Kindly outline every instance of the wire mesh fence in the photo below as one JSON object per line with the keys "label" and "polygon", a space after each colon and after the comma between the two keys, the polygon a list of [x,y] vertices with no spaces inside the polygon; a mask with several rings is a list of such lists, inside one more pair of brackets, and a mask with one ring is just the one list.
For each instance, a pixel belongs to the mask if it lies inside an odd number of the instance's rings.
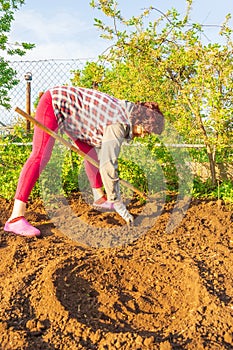
{"label": "wire mesh fence", "polygon": [[57,85],[70,84],[73,75],[73,71],[84,67],[88,59],[72,59],[70,60],[50,60],[28,61],[14,61],[10,62],[10,66],[17,72],[17,79],[19,80],[19,84],[12,89],[9,94],[11,98],[11,104],[12,108],[8,110],[0,106],[0,127],[9,126],[13,124],[19,117],[13,109],[17,106],[25,110],[26,102],[27,81],[25,79],[25,75],[30,72],[32,79],[30,83],[30,87],[31,95],[30,93],[31,106],[33,110],[33,104],[36,100],[40,92]]}

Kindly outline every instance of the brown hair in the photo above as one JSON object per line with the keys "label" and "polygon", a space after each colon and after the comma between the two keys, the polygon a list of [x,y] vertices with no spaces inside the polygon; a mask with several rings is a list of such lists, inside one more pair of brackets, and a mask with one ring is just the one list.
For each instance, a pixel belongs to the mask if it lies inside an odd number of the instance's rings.
{"label": "brown hair", "polygon": [[152,133],[157,134],[161,134],[164,129],[164,117],[162,113],[159,108],[158,104],[155,102],[138,102],[136,103],[135,103],[131,113],[131,121],[132,125],[142,125],[145,131],[150,134]]}

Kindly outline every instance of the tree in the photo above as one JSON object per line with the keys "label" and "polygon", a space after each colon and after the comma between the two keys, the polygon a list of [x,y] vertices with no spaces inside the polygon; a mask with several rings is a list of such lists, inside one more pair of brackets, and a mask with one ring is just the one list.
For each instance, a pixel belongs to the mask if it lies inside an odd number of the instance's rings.
{"label": "tree", "polygon": [[[26,50],[32,49],[34,46],[33,44],[25,43],[9,43],[8,39],[8,35],[10,31],[12,22],[14,19],[14,13],[24,2],[24,0],[0,0],[0,12],[1,16],[0,21],[0,49],[2,53],[5,52],[6,56],[20,55],[21,56],[25,54]],[[10,89],[14,86],[18,84],[18,80],[16,78],[16,71],[11,68],[9,63],[2,55],[0,58],[0,105],[6,108],[10,108],[10,98],[8,94]]]}
{"label": "tree", "polygon": [[204,44],[202,39],[205,35],[204,31],[205,27],[197,23],[190,23],[192,0],[186,0],[187,8],[183,19],[174,7],[165,14],[152,6],[144,10],[139,16],[128,19],[123,18],[115,0],[100,0],[96,2],[91,0],[91,6],[96,7],[108,17],[110,24],[104,24],[102,20],[95,19],[95,24],[103,32],[102,36],[111,42],[109,50],[100,56],[100,63],[106,67],[102,80],[102,88],[118,97],[134,101],[139,100],[155,100],[159,103],[167,118],[187,142],[202,142],[205,146],[210,166],[212,184],[216,185],[216,156],[232,143],[233,85],[233,44],[231,38],[232,30],[227,26],[231,15],[228,15],[220,29],[220,35],[225,44],[218,44],[214,43]]}
{"label": "tree", "polygon": [[105,71],[104,66],[98,64],[94,62],[87,62],[84,68],[85,69],[80,70],[80,69],[73,72],[74,76],[71,80],[72,84],[78,86],[83,86],[89,88],[100,88],[102,85],[102,80],[105,73]]}

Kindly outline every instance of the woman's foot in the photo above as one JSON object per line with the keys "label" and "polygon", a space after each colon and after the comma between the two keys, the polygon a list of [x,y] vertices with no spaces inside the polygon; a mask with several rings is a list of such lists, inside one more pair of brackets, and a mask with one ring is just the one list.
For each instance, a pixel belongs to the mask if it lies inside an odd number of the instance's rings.
{"label": "woman's foot", "polygon": [[24,216],[20,216],[10,221],[6,222],[4,227],[4,231],[13,233],[21,236],[30,237],[40,236],[41,233],[40,230],[34,227],[26,220]]}
{"label": "woman's foot", "polygon": [[107,201],[107,200],[106,196],[102,196],[102,197],[98,199],[98,200],[93,203],[93,207],[98,210],[105,211],[114,211],[114,206],[112,202]]}

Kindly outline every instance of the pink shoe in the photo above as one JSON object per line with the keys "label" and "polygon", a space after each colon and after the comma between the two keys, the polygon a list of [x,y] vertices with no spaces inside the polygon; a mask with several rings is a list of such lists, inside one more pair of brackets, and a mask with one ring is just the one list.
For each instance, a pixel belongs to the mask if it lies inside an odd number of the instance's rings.
{"label": "pink shoe", "polygon": [[108,201],[107,200],[105,196],[102,197],[93,203],[93,207],[97,210],[104,211],[113,211],[115,210],[114,207],[113,203]]}
{"label": "pink shoe", "polygon": [[4,231],[9,232],[11,232],[15,234],[27,237],[31,237],[38,236],[41,234],[40,230],[39,230],[31,225],[23,216],[21,216],[9,222],[6,222],[6,223],[4,227]]}

